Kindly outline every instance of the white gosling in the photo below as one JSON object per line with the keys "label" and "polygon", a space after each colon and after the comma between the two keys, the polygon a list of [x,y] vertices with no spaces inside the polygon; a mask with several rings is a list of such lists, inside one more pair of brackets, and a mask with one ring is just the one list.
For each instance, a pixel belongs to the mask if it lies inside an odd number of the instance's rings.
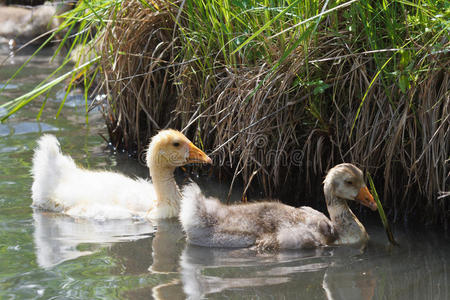
{"label": "white gosling", "polygon": [[353,165],[347,163],[336,166],[329,171],[324,181],[324,193],[330,219],[320,212],[308,207],[302,207],[296,208],[276,202],[260,202],[247,204],[227,205],[222,204],[219,200],[205,197],[194,183],[184,189],[179,218],[189,243],[209,247],[254,247],[259,250],[270,249],[288,249],[311,248],[329,245],[354,244],[366,244],[368,240],[368,235],[364,227],[348,207],[347,200],[356,201],[376,211],[377,207],[372,196],[365,185],[362,171]]}
{"label": "white gosling", "polygon": [[75,217],[106,219],[148,218],[155,219],[169,218],[178,216],[181,194],[175,181],[173,173],[176,167],[191,163],[211,163],[211,159],[180,132],[171,129],[161,131],[151,139],[146,158],[152,180],[152,182],[142,179],[133,179],[115,172],[83,169],[77,166],[71,157],[62,154],[58,140],[53,135],[45,135],[40,138],[33,159],[32,173],[33,179],[32,192],[33,206],[41,209],[59,212]]}

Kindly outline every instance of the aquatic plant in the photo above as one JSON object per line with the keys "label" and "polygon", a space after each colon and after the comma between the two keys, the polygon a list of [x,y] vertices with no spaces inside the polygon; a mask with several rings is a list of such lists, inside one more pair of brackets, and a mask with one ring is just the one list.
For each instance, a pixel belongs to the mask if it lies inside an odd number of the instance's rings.
{"label": "aquatic plant", "polygon": [[[79,7],[66,15],[66,40],[73,39],[72,50],[78,44],[88,45],[97,55],[87,62],[80,61],[69,75],[72,83],[81,74],[101,74],[98,86],[109,95],[103,106],[112,144],[138,154],[156,130],[167,127],[186,128],[187,133],[206,149],[212,149],[221,174],[242,180],[246,191],[251,194],[255,182],[268,196],[279,196],[291,204],[300,204],[291,191],[301,189],[308,190],[311,182],[333,165],[343,161],[359,163],[374,175],[376,185],[384,187],[382,193],[386,208],[395,221],[415,216],[428,223],[442,222],[448,227],[449,205],[445,197],[438,198],[438,193],[448,189],[450,133],[449,23],[450,7],[443,1],[300,1],[296,0],[192,1],[97,0],[80,2]],[[24,103],[26,97],[15,101],[15,106]],[[92,85],[92,75],[83,80]]]}
{"label": "aquatic plant", "polygon": [[368,172],[367,175],[369,182],[371,193],[372,194],[377,205],[377,209],[379,213],[384,229],[385,227],[386,234],[390,243],[395,246],[399,246],[394,237],[388,220],[385,213],[382,205],[377,192],[372,178]]}

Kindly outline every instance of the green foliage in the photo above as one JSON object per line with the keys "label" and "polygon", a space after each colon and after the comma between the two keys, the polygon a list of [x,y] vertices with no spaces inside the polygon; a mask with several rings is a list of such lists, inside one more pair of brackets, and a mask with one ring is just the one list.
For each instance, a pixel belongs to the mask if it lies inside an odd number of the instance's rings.
{"label": "green foliage", "polygon": [[[273,66],[272,71],[265,77],[266,81],[280,66],[283,60],[290,55],[297,55],[296,51],[302,51],[308,60],[308,53],[320,36],[331,36],[337,34],[351,35],[344,39],[351,44],[354,51],[371,51],[378,71],[371,82],[381,82],[387,88],[391,82],[395,81],[402,93],[406,93],[426,66],[421,66],[421,53],[430,52],[448,51],[445,37],[448,41],[450,8],[446,1],[406,1],[402,0],[390,1],[324,1],[273,0],[257,1],[253,0],[239,1],[196,0],[172,3],[172,6],[182,4],[177,16],[172,17],[178,21],[178,29],[182,37],[182,50],[178,55],[196,60],[197,70],[205,78],[211,75],[216,68],[259,65],[263,62]],[[61,65],[66,65],[71,59],[76,62],[71,74],[60,74],[58,69],[38,87],[25,95],[2,105],[10,111],[4,119],[58,83],[71,76],[68,86],[68,92],[76,78],[91,70],[102,54],[97,52],[95,44],[100,42],[102,31],[108,22],[116,22],[115,17],[117,11],[122,7],[124,0],[97,0],[93,1],[80,1],[77,7],[61,16],[62,21],[60,26],[42,46],[48,43],[56,35],[62,36],[62,41],[55,52],[56,57],[64,47],[70,49]],[[306,82],[325,81],[327,74],[306,72],[298,75]],[[146,8],[161,9],[163,5],[158,2],[140,0],[139,4]],[[70,56],[77,48],[95,55],[88,62],[80,52],[75,54],[79,57]],[[314,88],[314,94],[324,93],[323,85]],[[361,100],[361,108],[372,83]],[[93,81],[89,79],[85,89],[90,88]],[[356,126],[359,113],[353,122]],[[12,80],[21,69],[12,76]]]}

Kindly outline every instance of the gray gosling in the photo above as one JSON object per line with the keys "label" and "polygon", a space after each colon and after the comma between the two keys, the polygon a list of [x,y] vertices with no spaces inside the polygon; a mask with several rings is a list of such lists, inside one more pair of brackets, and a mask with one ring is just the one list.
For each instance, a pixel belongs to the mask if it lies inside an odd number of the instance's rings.
{"label": "gray gosling", "polygon": [[261,202],[246,204],[224,205],[217,199],[205,197],[198,186],[193,183],[184,188],[179,218],[187,237],[187,241],[192,244],[209,247],[254,247],[258,250],[266,250],[312,248],[329,245],[356,244],[366,244],[369,238],[364,227],[349,208],[347,201],[356,201],[376,211],[377,206],[364,181],[362,171],[352,164],[344,163],[333,167],[328,173],[324,181],[324,191],[326,203],[330,219],[320,212],[305,206],[296,208],[276,202]]}

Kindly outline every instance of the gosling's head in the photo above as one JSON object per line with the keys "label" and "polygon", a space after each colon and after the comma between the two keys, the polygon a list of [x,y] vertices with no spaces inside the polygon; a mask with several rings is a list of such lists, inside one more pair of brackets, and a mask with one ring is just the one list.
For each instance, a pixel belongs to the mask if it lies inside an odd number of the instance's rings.
{"label": "gosling's head", "polygon": [[187,138],[180,132],[171,129],[161,131],[151,139],[148,149],[146,158],[147,164],[150,169],[154,168],[165,169],[173,169],[176,167],[185,165],[191,163],[206,163],[211,164],[212,160],[202,151],[198,148]]}
{"label": "gosling's head", "polygon": [[361,170],[352,164],[344,163],[336,166],[330,169],[324,181],[324,188],[327,189],[328,187],[335,196],[342,199],[356,201],[376,211],[377,207],[376,202],[365,184],[363,174]]}

